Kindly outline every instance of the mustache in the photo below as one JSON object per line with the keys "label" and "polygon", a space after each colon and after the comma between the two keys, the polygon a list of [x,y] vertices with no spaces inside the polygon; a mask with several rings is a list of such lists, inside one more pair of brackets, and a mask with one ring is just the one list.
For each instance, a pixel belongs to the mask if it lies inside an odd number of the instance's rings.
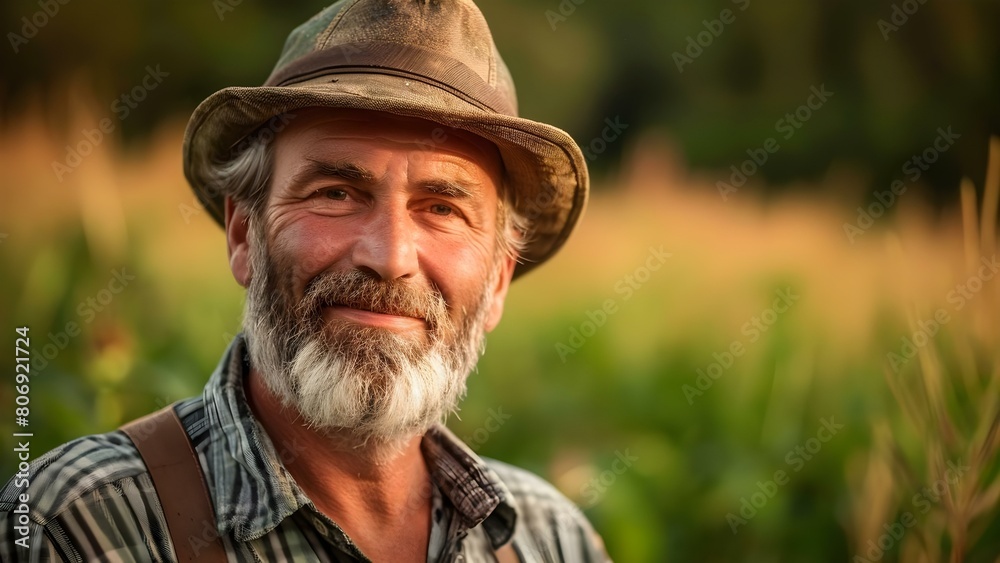
{"label": "mustache", "polygon": [[432,331],[441,326],[447,321],[447,304],[441,292],[435,287],[421,288],[410,282],[395,280],[384,280],[361,270],[354,269],[340,272],[327,272],[317,276],[307,284],[303,298],[300,302],[300,313],[306,314],[302,318],[317,317],[323,307],[342,306],[384,314],[417,318],[425,321]]}

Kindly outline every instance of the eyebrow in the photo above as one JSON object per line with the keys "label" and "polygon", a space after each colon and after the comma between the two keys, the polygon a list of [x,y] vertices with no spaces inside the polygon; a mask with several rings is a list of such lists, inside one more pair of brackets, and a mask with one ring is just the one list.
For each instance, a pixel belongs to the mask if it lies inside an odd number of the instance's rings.
{"label": "eyebrow", "polygon": [[305,184],[317,178],[328,177],[359,181],[368,184],[376,183],[375,175],[369,170],[351,162],[329,162],[307,158],[308,164],[294,176],[294,183],[300,185]]}
{"label": "eyebrow", "polygon": [[477,183],[465,183],[466,185],[457,182],[444,180],[430,180],[422,183],[422,187],[428,192],[458,199],[469,199],[473,197],[473,192],[470,188],[480,185]]}
{"label": "eyebrow", "polygon": [[[371,185],[376,183],[377,179],[374,173],[368,169],[349,161],[330,162],[307,157],[308,164],[293,177],[293,184],[303,186],[319,178],[338,178],[356,181]],[[472,181],[455,181],[440,179],[431,179],[420,184],[421,189],[434,194],[460,199],[470,199],[474,197],[475,188],[479,187],[480,183]]]}

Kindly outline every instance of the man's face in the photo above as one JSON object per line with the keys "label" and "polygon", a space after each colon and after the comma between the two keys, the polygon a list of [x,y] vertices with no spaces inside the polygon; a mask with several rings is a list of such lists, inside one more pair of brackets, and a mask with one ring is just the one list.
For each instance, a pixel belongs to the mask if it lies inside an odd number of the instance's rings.
{"label": "man's face", "polygon": [[502,169],[496,147],[475,137],[420,120],[398,118],[372,112],[306,109],[275,140],[270,190],[261,217],[245,226],[246,212],[230,203],[226,219],[232,267],[237,280],[248,287],[245,327],[254,368],[280,400],[298,410],[308,424],[325,429],[348,429],[362,437],[389,441],[419,433],[454,409],[481,351],[484,334],[498,323],[514,263],[497,244],[498,200]]}

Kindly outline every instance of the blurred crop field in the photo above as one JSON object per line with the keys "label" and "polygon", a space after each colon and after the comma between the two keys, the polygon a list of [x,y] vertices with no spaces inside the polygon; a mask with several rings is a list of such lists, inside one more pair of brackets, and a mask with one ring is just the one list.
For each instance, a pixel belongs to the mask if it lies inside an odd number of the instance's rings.
{"label": "blurred crop field", "polygon": [[[914,189],[899,196],[869,229],[849,240],[843,224],[859,220],[851,195],[863,206],[875,200],[864,178],[834,169],[816,185],[765,201],[747,189],[721,198],[713,178],[689,171],[668,143],[651,136],[629,145],[618,171],[599,177],[580,229],[553,262],[513,284],[503,322],[493,334],[459,415],[448,422],[477,452],[529,468],[555,484],[587,513],[616,561],[965,561],[1000,562],[1000,347],[1000,283],[989,266],[996,263],[996,196],[1000,188],[1000,146],[994,144],[987,186],[964,185],[962,202],[935,213]],[[156,407],[198,393],[239,324],[244,293],[228,272],[224,235],[196,203],[181,173],[182,121],[167,122],[141,143],[125,147],[111,134],[59,182],[51,167],[73,139],[47,126],[40,109],[26,112],[0,130],[0,323],[11,350],[17,327],[30,327],[33,361],[31,404],[32,457],[82,434],[107,431]],[[0,386],[3,475],[13,474],[13,383]],[[80,101],[72,131],[88,127],[99,117]]]}

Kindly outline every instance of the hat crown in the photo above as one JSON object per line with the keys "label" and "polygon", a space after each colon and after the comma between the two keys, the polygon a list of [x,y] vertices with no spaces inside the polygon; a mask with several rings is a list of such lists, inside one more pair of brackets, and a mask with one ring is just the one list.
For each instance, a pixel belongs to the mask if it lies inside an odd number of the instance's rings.
{"label": "hat crown", "polygon": [[459,63],[476,75],[514,110],[513,115],[517,113],[516,93],[512,78],[495,45],[488,24],[478,7],[470,0],[342,0],[330,6],[296,29],[289,35],[281,56],[272,73],[272,78],[297,59],[318,51],[337,52],[348,62],[372,45],[394,45]]}

